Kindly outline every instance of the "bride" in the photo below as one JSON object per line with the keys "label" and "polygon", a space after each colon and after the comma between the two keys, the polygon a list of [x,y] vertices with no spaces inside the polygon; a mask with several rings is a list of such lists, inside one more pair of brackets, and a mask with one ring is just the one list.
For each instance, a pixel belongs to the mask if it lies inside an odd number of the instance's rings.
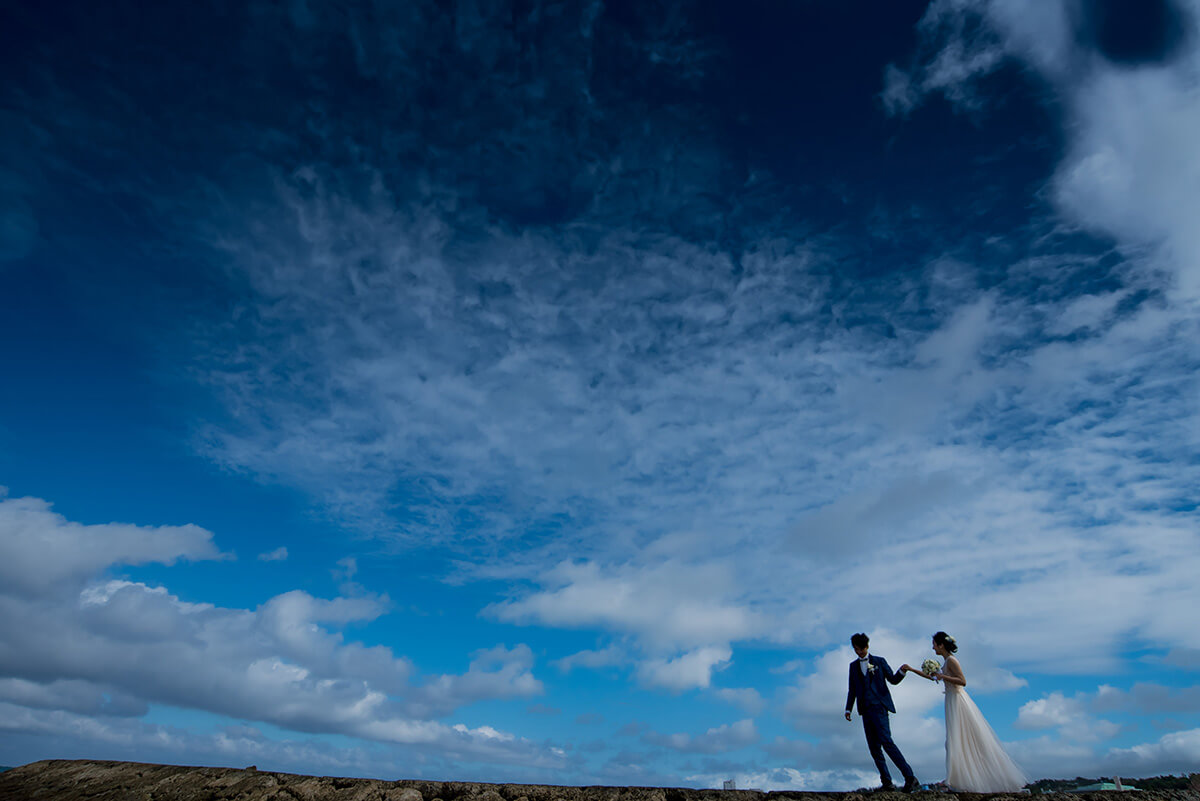
{"label": "bride", "polygon": [[966,691],[966,680],[958,660],[953,655],[958,649],[953,637],[939,630],[932,638],[933,651],[944,659],[941,672],[931,674],[904,664],[900,669],[902,673],[911,672],[933,681],[945,682],[946,782],[953,790],[981,793],[1012,792],[1023,788],[1029,780],[1004,750],[993,730]]}

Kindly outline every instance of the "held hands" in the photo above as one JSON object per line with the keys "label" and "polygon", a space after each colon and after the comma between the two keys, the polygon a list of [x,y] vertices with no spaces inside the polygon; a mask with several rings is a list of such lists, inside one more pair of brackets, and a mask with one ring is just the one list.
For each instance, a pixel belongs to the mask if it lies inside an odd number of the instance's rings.
{"label": "held hands", "polygon": [[899,669],[898,673],[905,674],[911,672],[937,682],[945,678],[944,674],[940,672],[935,674],[931,674],[913,667],[905,662]]}

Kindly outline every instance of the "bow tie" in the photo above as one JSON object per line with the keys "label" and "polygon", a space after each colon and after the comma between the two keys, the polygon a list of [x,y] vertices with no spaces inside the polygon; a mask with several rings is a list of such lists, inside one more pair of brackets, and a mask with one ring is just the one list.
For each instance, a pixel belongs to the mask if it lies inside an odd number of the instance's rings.
{"label": "bow tie", "polygon": [[867,662],[869,661],[869,657],[864,657],[866,658],[859,658],[858,662]]}

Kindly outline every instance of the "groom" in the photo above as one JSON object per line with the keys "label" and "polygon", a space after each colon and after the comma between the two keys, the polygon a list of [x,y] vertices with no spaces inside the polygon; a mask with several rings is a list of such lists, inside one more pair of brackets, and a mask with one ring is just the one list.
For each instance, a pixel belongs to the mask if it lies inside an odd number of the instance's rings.
{"label": "groom", "polygon": [[920,786],[896,744],[892,740],[888,712],[895,713],[895,708],[886,682],[898,685],[905,673],[894,673],[884,658],[869,654],[869,637],[863,633],[856,633],[850,639],[858,658],[849,665],[849,689],[846,703],[845,720],[851,721],[851,711],[856,701],[859,714],[862,718],[868,746],[880,774],[884,791],[895,789],[884,756],[885,750],[905,777],[904,792],[911,792]]}

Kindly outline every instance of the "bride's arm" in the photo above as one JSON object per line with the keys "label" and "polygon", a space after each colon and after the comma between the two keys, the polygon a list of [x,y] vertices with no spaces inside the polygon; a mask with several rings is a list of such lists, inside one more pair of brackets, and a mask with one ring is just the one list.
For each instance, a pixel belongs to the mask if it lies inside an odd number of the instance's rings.
{"label": "bride's arm", "polygon": [[959,664],[956,659],[950,658],[946,662],[939,676],[944,682],[957,685],[963,687],[967,687],[967,682]]}
{"label": "bride's arm", "polygon": [[935,681],[934,676],[912,667],[906,663],[901,666],[901,673],[910,672],[932,681]]}

